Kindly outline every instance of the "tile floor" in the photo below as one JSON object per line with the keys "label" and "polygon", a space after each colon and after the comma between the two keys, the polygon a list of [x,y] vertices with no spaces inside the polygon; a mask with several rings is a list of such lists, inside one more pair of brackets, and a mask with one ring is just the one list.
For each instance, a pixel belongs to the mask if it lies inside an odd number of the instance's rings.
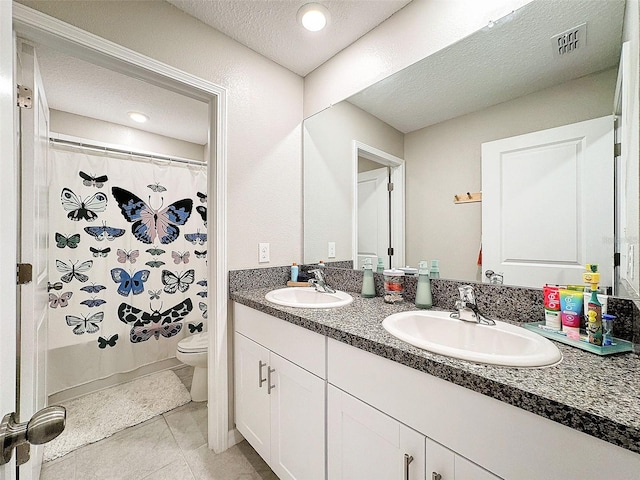
{"label": "tile floor", "polygon": [[[248,443],[244,441],[220,454],[213,453],[207,446],[207,414],[206,403],[191,402],[138,425],[131,427],[103,440],[80,448],[65,456],[44,464],[40,480],[223,480],[279,480]],[[175,371],[186,385],[190,384],[189,372]]]}

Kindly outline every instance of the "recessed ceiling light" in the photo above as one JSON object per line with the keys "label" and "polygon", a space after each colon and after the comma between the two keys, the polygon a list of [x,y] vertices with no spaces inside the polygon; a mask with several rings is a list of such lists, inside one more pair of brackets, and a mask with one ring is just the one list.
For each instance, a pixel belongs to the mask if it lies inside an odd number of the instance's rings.
{"label": "recessed ceiling light", "polygon": [[138,112],[128,112],[128,116],[134,121],[138,123],[143,123],[147,122],[150,118],[146,115]]}
{"label": "recessed ceiling light", "polygon": [[310,3],[303,6],[298,10],[297,17],[298,21],[308,30],[316,32],[323,29],[329,21],[329,12],[327,8],[322,5],[315,3]]}

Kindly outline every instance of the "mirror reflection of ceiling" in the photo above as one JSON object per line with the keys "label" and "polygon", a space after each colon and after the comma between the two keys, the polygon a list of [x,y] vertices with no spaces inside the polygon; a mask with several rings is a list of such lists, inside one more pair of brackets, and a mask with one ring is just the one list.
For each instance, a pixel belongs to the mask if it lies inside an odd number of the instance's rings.
{"label": "mirror reflection of ceiling", "polygon": [[[108,69],[87,62],[39,44],[37,48],[39,65],[50,108],[133,128],[201,145],[208,143],[208,104]],[[126,114],[130,111],[142,112],[150,119],[143,124],[133,122]]]}
{"label": "mirror reflection of ceiling", "polygon": [[[491,106],[614,66],[618,63],[625,5],[624,0],[595,0],[578,2],[570,0],[542,0],[533,2],[467,38],[381,81],[350,97],[348,101],[375,116],[404,134]],[[553,49],[552,37],[586,22],[586,43],[572,53],[558,56]],[[444,76],[442,72],[456,72]],[[560,8],[564,2],[567,8]]]}

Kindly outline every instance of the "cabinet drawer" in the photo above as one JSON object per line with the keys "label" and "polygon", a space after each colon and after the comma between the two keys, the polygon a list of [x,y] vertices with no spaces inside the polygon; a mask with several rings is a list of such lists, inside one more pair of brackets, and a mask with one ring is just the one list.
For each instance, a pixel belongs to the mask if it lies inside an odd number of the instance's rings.
{"label": "cabinet drawer", "polygon": [[234,302],[234,327],[235,331],[242,334],[281,356],[289,360],[321,378],[326,379],[325,345],[326,341],[324,336],[305,329],[246,306]]}

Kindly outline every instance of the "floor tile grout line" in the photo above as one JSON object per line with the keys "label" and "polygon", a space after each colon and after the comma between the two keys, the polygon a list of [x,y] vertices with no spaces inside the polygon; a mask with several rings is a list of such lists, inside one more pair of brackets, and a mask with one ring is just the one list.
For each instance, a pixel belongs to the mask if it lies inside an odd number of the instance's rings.
{"label": "floor tile grout line", "polygon": [[[189,462],[185,456],[184,450],[178,441],[173,430],[167,421],[165,414],[162,414],[164,420],[167,425],[170,432],[180,452],[181,457],[188,469],[191,475],[193,480],[196,478],[194,473]],[[181,407],[176,407],[179,408]],[[165,412],[168,413],[170,412]]]}

